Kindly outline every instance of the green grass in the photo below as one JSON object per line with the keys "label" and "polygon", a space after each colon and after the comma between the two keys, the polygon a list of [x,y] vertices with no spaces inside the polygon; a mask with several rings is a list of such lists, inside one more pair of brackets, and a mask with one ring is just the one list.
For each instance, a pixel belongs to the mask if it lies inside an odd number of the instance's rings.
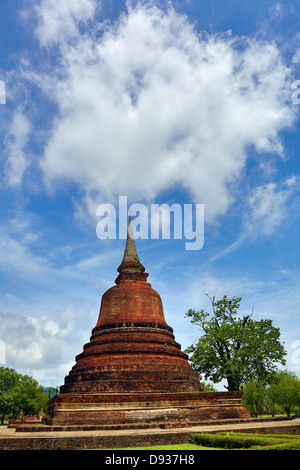
{"label": "green grass", "polygon": [[169,450],[173,451],[180,450],[185,450],[189,451],[194,450],[224,450],[222,449],[214,449],[210,447],[205,447],[197,445],[191,444],[180,444],[176,445],[155,446],[143,447],[138,447],[116,448],[112,448],[96,449],[99,450],[129,450],[127,451],[134,450]]}

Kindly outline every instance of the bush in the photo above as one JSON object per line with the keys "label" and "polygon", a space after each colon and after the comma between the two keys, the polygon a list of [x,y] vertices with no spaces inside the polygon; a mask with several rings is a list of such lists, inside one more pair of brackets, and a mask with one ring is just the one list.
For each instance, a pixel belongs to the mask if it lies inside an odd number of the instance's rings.
{"label": "bush", "polygon": [[263,446],[254,446],[249,449],[252,450],[300,450],[300,439],[297,441],[285,441],[284,443],[280,443],[271,445]]}
{"label": "bush", "polygon": [[[300,450],[300,435],[289,435],[285,434],[279,435],[270,434],[268,435],[261,435],[262,439],[260,445],[250,447],[250,450]],[[247,435],[247,433],[243,433],[243,437]],[[264,445],[262,442],[266,443],[268,445]]]}
{"label": "bush", "polygon": [[243,432],[245,433],[239,432],[236,433],[232,431],[229,433],[224,431],[217,434],[222,435],[229,435],[233,437],[239,436],[242,437],[249,437],[249,436],[266,439],[291,440],[300,440],[300,435],[280,434],[259,434],[249,433]]}
{"label": "bush", "polygon": [[195,444],[208,447],[217,447],[227,449],[239,449],[262,450],[300,450],[300,436],[280,435],[262,435],[243,433],[235,433],[231,432],[229,433],[223,433],[211,434],[207,433],[197,434],[191,434],[189,442]]}
{"label": "bush", "polygon": [[[248,448],[252,446],[258,445],[262,445],[260,439],[250,435],[246,437],[242,436],[234,435],[230,433],[224,434],[214,434],[205,433],[201,434],[192,434],[190,438],[190,442],[195,444],[204,446],[209,447],[219,447],[229,449],[237,448],[236,449]],[[270,444],[267,441],[265,445]]]}

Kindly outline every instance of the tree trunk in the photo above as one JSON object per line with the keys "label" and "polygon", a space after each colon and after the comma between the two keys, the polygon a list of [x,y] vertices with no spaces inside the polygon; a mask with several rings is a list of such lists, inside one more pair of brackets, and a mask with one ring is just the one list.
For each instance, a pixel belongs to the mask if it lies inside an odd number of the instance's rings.
{"label": "tree trunk", "polygon": [[229,391],[239,391],[240,387],[240,383],[235,379],[232,377],[227,377],[228,386],[225,386],[225,388]]}

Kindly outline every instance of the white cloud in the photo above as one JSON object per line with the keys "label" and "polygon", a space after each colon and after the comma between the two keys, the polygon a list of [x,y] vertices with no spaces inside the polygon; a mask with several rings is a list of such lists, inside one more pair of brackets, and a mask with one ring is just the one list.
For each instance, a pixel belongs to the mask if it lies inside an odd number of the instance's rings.
{"label": "white cloud", "polygon": [[246,202],[244,209],[244,216],[242,217],[240,233],[235,241],[228,246],[217,252],[210,260],[211,263],[223,257],[240,248],[243,244],[255,241],[261,236],[268,237],[276,235],[277,240],[284,231],[290,227],[290,226],[298,216],[299,210],[299,177],[293,175],[286,180],[280,183],[269,183],[262,185],[256,187]]}
{"label": "white cloud", "polygon": [[[98,251],[92,254],[87,248],[83,253],[81,244],[57,245],[53,239],[47,240],[47,233],[36,231],[37,222],[26,223],[22,217],[17,216],[10,220],[10,224],[0,224],[0,251],[5,254],[1,261],[1,268],[6,277],[13,279],[28,287],[39,285],[45,295],[49,288],[49,279],[51,279],[51,288],[59,294],[66,289],[67,283],[79,282],[83,290],[82,277],[89,276],[89,282],[99,280],[103,281],[105,277],[99,278],[99,266],[103,266],[107,270],[116,268],[122,257],[122,251],[117,250],[115,246],[113,250],[107,249]],[[25,212],[24,216],[30,218],[30,213]],[[63,268],[60,263],[64,263]]]}
{"label": "white cloud", "polygon": [[[113,202],[113,198],[123,193],[136,200],[153,198],[175,184],[182,185],[198,203],[206,204],[206,221],[211,223],[219,214],[225,214],[233,199],[229,185],[239,177],[247,159],[247,149],[252,146],[259,152],[284,153],[278,133],[293,122],[295,109],[290,103],[289,69],[285,65],[275,44],[244,38],[233,39],[230,35],[206,36],[198,34],[185,16],[177,14],[172,8],[165,12],[147,3],[130,9],[115,23],[106,25],[101,35],[87,34],[76,33],[76,40],[62,46],[61,67],[52,73],[51,99],[56,100],[59,108],[41,163],[48,188],[53,188],[60,180],[76,182],[84,192],[90,208],[102,202]],[[62,16],[56,17],[46,14],[53,2],[45,0],[42,4],[40,28],[50,33],[47,43],[60,42],[60,34],[54,34],[62,25]],[[80,11],[78,2],[74,2],[74,9],[64,13],[65,24],[77,24],[73,20]],[[92,19],[94,10],[90,1],[90,6],[84,19]],[[49,86],[49,79],[45,76],[45,91]],[[93,27],[99,30],[99,24],[94,20]]]}
{"label": "white cloud", "polygon": [[250,212],[245,219],[245,227],[247,233],[255,236],[260,235],[273,235],[283,222],[291,218],[291,213],[289,207],[297,190],[297,184],[298,178],[294,175],[286,180],[286,182],[280,184],[276,183],[271,183],[255,188],[254,192],[249,200]]}
{"label": "white cloud", "polygon": [[[63,306],[58,310],[56,318],[49,320],[49,310],[47,313],[47,306],[40,305],[40,315],[26,315],[18,313],[12,314],[0,314],[1,321],[0,328],[0,337],[5,342],[5,346],[7,367],[12,367],[22,373],[28,373],[39,380],[43,380],[43,385],[60,385],[57,380],[62,381],[72,366],[71,362],[80,347],[82,340],[78,332],[79,322],[75,305],[69,305]],[[77,343],[77,351],[74,343]],[[38,306],[34,305],[33,310]],[[27,308],[23,303],[23,308]],[[64,321],[68,317],[68,322]]]}
{"label": "white cloud", "polygon": [[39,21],[38,26],[35,31],[40,41],[41,45],[48,46],[54,43],[74,38],[79,32],[80,24],[86,24],[93,16],[96,9],[96,0],[42,0],[35,8]]}
{"label": "white cloud", "polygon": [[7,156],[5,172],[7,183],[12,186],[17,186],[21,184],[25,170],[28,166],[28,155],[26,155],[26,147],[31,129],[31,125],[28,119],[24,114],[21,109],[17,109],[14,114],[10,128],[5,140],[5,152]]}

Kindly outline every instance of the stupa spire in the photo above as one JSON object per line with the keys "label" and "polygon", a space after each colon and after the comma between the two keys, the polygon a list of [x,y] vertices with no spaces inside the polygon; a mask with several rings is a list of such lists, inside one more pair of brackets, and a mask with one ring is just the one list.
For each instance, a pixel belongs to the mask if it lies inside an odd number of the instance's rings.
{"label": "stupa spire", "polygon": [[133,232],[132,223],[131,212],[129,215],[127,238],[124,254],[123,258],[122,263],[130,261],[138,262],[139,258],[137,252],[134,236]]}
{"label": "stupa spire", "polygon": [[139,258],[136,247],[133,230],[132,223],[131,212],[129,215],[128,226],[127,237],[125,249],[121,265],[118,268],[118,272],[137,272],[141,273],[145,271],[144,266],[140,263]]}

